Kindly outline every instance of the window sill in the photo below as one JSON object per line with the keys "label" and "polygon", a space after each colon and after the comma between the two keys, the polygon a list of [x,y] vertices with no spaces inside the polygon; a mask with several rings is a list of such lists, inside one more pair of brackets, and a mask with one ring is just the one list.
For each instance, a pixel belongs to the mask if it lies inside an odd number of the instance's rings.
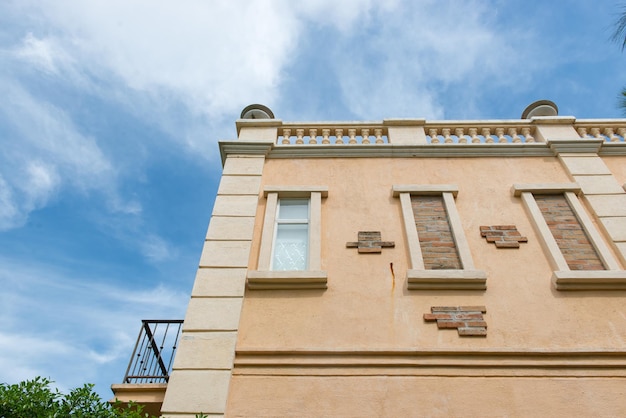
{"label": "window sill", "polygon": [[248,289],[253,290],[290,290],[327,289],[327,271],[266,271],[250,270],[247,275]]}
{"label": "window sill", "polygon": [[481,270],[407,270],[407,281],[409,290],[486,290],[486,272]]}
{"label": "window sill", "polygon": [[626,290],[626,270],[616,270],[574,271],[555,271],[552,276],[552,280],[557,290]]}

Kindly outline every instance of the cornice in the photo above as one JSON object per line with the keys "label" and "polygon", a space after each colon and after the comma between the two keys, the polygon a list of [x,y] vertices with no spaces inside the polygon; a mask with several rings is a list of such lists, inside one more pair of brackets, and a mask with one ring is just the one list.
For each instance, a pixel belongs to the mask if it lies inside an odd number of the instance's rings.
{"label": "cornice", "polygon": [[535,143],[531,144],[509,144],[505,145],[493,144],[432,144],[410,145],[377,144],[363,145],[317,145],[295,146],[274,146],[268,156],[270,158],[330,158],[334,157],[349,158],[387,158],[391,157],[400,158],[421,158],[476,157],[490,157],[549,156],[553,155],[547,145],[542,143]]}
{"label": "cornice", "polygon": [[219,141],[218,143],[222,164],[224,165],[227,155],[262,155],[267,156],[274,145],[274,142],[248,141],[240,141],[237,140],[233,141]]}
{"label": "cornice", "polygon": [[269,141],[243,141],[235,140],[218,142],[223,165],[227,155],[237,154],[248,155],[263,155],[269,158],[452,158],[475,157],[550,157],[563,153],[595,153],[601,156],[615,156],[626,155],[626,143],[610,143],[597,139],[554,139],[544,143],[516,144],[427,144],[405,145],[384,144],[284,145],[278,145]]}
{"label": "cornice", "polygon": [[592,153],[597,154],[603,145],[605,140],[599,139],[560,139],[556,138],[554,139],[548,139],[547,142],[554,154],[555,155],[566,153]]}

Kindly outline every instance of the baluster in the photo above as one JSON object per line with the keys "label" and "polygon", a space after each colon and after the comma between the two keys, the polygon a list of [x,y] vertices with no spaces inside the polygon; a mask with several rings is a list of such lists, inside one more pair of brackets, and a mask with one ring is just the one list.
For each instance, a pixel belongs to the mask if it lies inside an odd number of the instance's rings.
{"label": "baluster", "polygon": [[579,127],[577,131],[580,137],[583,138],[587,137],[589,136],[587,130],[587,128],[583,127]]}
{"label": "baluster", "polygon": [[469,134],[471,138],[471,142],[474,143],[480,143],[481,141],[477,134],[478,133],[478,129],[476,128],[469,128]]}
{"label": "baluster", "polygon": [[304,133],[304,129],[296,129],[296,144],[302,144],[304,143],[303,138]]}
{"label": "baluster", "polygon": [[349,139],[348,143],[351,144],[356,144],[357,142],[355,137],[356,135],[356,129],[348,129],[348,133]]}
{"label": "baluster", "polygon": [[590,129],[590,133],[592,137],[596,137],[595,138],[604,140],[605,138],[603,137],[601,132],[599,128],[595,128],[595,127]]}
{"label": "baluster", "polygon": [[454,142],[450,135],[451,130],[447,128],[443,128],[442,130],[442,134],[444,137],[444,143],[452,143]]}
{"label": "baluster", "polygon": [[317,129],[309,129],[309,135],[310,141],[309,139],[309,144],[317,144]]}
{"label": "baluster", "polygon": [[498,138],[498,142],[500,143],[504,143],[508,142],[505,136],[504,135],[504,128],[496,128],[495,133],[496,131],[496,135]]}
{"label": "baluster", "polygon": [[382,138],[382,129],[376,128],[378,129],[374,129],[374,134],[376,138],[375,143],[380,144],[384,143],[383,139]]}
{"label": "baluster", "polygon": [[467,139],[464,134],[464,129],[462,128],[456,128],[455,131],[455,135],[457,136],[458,140],[457,142],[459,143],[463,143],[463,144],[467,143]]}
{"label": "baluster", "polygon": [[619,138],[616,134],[615,136],[614,129],[612,128],[605,128],[604,132],[610,141],[611,142],[619,142]]}
{"label": "baluster", "polygon": [[509,128],[508,132],[512,139],[512,142],[515,143],[521,143],[522,141],[517,132],[517,128],[511,127],[513,128]]}
{"label": "baluster", "polygon": [[336,139],[335,143],[338,144],[343,144],[343,129],[335,129],[335,133]]}
{"label": "baluster", "polygon": [[428,131],[428,135],[430,138],[430,143],[437,143],[439,142],[437,136],[437,130],[433,129],[429,129]]}
{"label": "baluster", "polygon": [[491,133],[490,128],[482,128],[481,132],[485,139],[485,143],[494,143],[494,141],[491,135]]}
{"label": "baluster", "polygon": [[330,144],[330,138],[329,140],[330,133],[330,129],[322,129],[322,144]]}
{"label": "baluster", "polygon": [[291,129],[283,129],[283,137],[282,144],[290,144]]}
{"label": "baluster", "polygon": [[362,143],[363,144],[371,144],[369,136],[370,135],[370,131],[371,130],[363,128],[365,129],[361,129]]}
{"label": "baluster", "polygon": [[618,131],[618,135],[620,135],[622,137],[622,141],[626,141],[626,128],[619,128]]}
{"label": "baluster", "polygon": [[534,138],[531,134],[531,128],[529,127],[523,127],[521,131],[525,139],[525,143],[533,143],[535,142]]}

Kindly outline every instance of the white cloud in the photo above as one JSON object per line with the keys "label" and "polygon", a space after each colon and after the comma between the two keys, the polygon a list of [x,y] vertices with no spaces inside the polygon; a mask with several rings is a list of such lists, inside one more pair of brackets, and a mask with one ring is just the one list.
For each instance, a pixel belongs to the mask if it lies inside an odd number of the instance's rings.
{"label": "white cloud", "polygon": [[36,98],[17,84],[6,82],[0,82],[0,95],[5,99],[0,102],[0,118],[5,121],[3,137],[3,151],[0,155],[0,203],[0,228],[5,229],[20,226],[31,211],[44,207],[61,187],[68,185],[82,191],[103,190],[109,193],[112,200],[119,200],[116,188],[116,172],[111,162],[103,153],[94,138],[83,135],[66,112],[53,105]]}
{"label": "white cloud", "polygon": [[[466,3],[433,1],[404,2],[396,7],[381,11],[363,27],[355,27],[355,31],[332,46],[330,64],[338,77],[346,105],[358,116],[368,119],[386,117],[422,117],[436,119],[445,117],[443,105],[456,102],[469,106],[475,97],[480,97],[479,91],[501,85],[513,86],[529,76],[517,70],[522,65],[529,72],[530,50],[522,48],[528,35],[514,29],[502,30],[505,26],[489,4],[474,1]],[[453,97],[444,97],[455,84],[459,86]]]}
{"label": "white cloud", "polygon": [[238,108],[250,98],[270,101],[274,99],[281,68],[295,46],[297,23],[288,9],[279,2],[253,1],[245,2],[219,1],[187,1],[182,4],[178,3],[143,1],[94,1],[87,3],[63,0],[38,5],[46,18],[58,31],[54,42],[89,71],[104,78],[117,77],[132,89],[155,95],[155,99],[174,98],[186,104],[193,113],[216,116]]}
{"label": "white cloud", "polygon": [[61,66],[66,67],[70,58],[62,49],[57,46],[53,40],[44,38],[40,39],[36,37],[32,33],[28,33],[22,40],[22,44],[13,51],[17,57],[25,61],[47,73],[54,74],[58,74]]}

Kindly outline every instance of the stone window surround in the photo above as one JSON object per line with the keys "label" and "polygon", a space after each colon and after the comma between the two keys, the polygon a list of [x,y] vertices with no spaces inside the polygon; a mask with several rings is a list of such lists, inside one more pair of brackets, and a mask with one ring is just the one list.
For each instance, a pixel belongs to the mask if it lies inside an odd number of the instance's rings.
{"label": "stone window surround", "polygon": [[[321,270],[321,199],[328,196],[328,188],[324,186],[264,186],[263,193],[266,200],[266,204],[257,270],[249,270],[247,276],[248,288],[252,290],[277,290],[300,289],[327,289],[327,272]],[[274,239],[275,219],[279,198],[310,198],[309,249],[308,269],[299,271],[274,271],[270,270],[273,243]]]}
{"label": "stone window surround", "polygon": [[[439,185],[393,185],[392,190],[394,197],[399,197],[401,205],[409,253],[410,267],[407,271],[407,286],[409,290],[486,290],[486,274],[484,270],[476,270],[454,200],[458,193],[458,186],[450,184],[441,184]],[[426,270],[424,264],[422,253],[411,204],[411,195],[441,195],[445,206],[452,234],[463,269]]]}
{"label": "stone window surround", "polygon": [[[511,191],[513,196],[521,198],[526,209],[547,253],[553,270],[552,280],[557,290],[626,290],[626,271],[622,270],[600,234],[594,226],[591,220],[577,196],[581,194],[581,187],[576,183],[539,183],[535,184],[513,184]],[[570,270],[570,269],[534,198],[533,194],[560,194],[562,193],[574,213],[603,264],[607,270]]]}

